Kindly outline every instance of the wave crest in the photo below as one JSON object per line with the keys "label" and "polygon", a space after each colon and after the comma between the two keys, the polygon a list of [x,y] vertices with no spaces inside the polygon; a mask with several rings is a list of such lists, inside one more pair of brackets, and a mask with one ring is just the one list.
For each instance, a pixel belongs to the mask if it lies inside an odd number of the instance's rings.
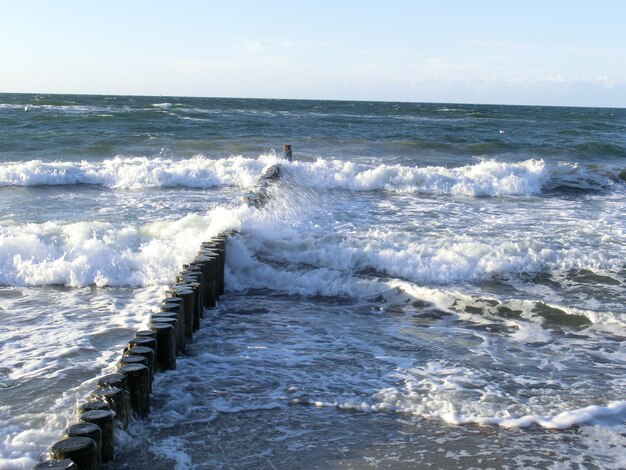
{"label": "wave crest", "polygon": [[[571,163],[549,165],[542,160],[532,159],[519,162],[501,162],[494,160],[482,160],[470,165],[451,168],[441,166],[367,165],[344,160],[319,159],[315,161],[282,162],[288,175],[300,185],[318,189],[340,189],[362,191],[389,191],[397,193],[415,193],[477,197],[492,196],[499,197],[533,195],[546,190],[564,187],[578,189],[604,190],[616,184],[621,184],[619,169]],[[251,187],[265,167],[282,161],[274,152],[255,158],[236,156],[214,160],[201,155],[186,159],[135,157],[120,156],[102,161],[65,161],[45,162],[40,160],[0,164],[0,186],[74,185],[79,184],[98,185],[111,188],[134,189],[157,187],[173,187],[206,188],[222,186]]]}
{"label": "wave crest", "polygon": [[130,157],[117,157],[99,162],[90,161],[72,162],[46,162],[38,160],[10,163],[0,165],[0,186],[75,185],[79,184],[96,185],[113,188],[134,189],[157,187],[174,187],[207,188],[221,186],[236,186],[247,187],[252,185],[265,166],[277,158],[273,155],[265,155],[258,159],[250,159],[239,156],[216,160],[200,156],[180,160],[164,158]]}
{"label": "wave crest", "polygon": [[475,164],[452,168],[437,166],[413,167],[398,165],[381,165],[371,168],[348,161],[318,159],[315,163],[295,163],[290,169],[298,180],[315,188],[334,189],[345,189],[362,191],[383,190],[399,193],[415,193],[464,196],[519,196],[539,194],[545,190],[563,186],[579,189],[590,189],[601,190],[613,185],[617,179],[617,172],[604,168],[596,168],[567,163],[551,166],[542,160],[532,159],[519,162],[501,162],[494,160],[482,160]]}

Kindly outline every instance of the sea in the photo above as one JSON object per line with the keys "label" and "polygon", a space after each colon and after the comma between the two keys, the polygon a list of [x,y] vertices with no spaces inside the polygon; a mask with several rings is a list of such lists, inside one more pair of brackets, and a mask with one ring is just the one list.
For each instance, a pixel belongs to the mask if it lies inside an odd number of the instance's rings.
{"label": "sea", "polygon": [[[113,372],[126,342],[147,323],[184,264],[193,259],[202,241],[229,230],[224,294],[206,316],[175,370],[156,375],[150,417],[116,432],[116,458],[105,469],[264,469],[475,468],[626,469],[626,109],[418,103],[165,97],[0,94],[0,469],[30,469],[76,420],[76,406],[90,395],[98,377]],[[269,203],[259,208],[242,200],[271,165],[280,165],[282,178],[269,189]],[[283,144],[292,145],[293,161],[283,158]]]}

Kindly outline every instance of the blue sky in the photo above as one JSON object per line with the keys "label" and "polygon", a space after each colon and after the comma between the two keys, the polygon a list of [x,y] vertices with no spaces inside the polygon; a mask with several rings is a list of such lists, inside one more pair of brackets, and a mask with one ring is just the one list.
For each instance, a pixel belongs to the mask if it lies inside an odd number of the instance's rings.
{"label": "blue sky", "polygon": [[141,0],[77,1],[0,0],[0,65],[0,92],[73,93],[252,97],[562,105],[626,107],[626,0],[563,1],[559,0],[491,1],[484,0],[342,1],[252,1]]}

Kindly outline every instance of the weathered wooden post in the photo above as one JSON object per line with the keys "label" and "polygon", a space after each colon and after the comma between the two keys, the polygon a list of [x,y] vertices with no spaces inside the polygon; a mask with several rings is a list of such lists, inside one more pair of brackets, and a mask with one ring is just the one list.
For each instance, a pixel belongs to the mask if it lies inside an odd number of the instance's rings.
{"label": "weathered wooden post", "polygon": [[285,144],[284,147],[284,152],[283,150],[284,158],[287,159],[290,163],[292,160],[292,148],[290,144]]}
{"label": "weathered wooden post", "polygon": [[157,360],[160,366],[161,370],[176,370],[176,333],[172,325],[163,323],[153,323],[150,327],[157,335]]}
{"label": "weathered wooden post", "polygon": [[209,264],[208,266],[209,259],[205,257],[201,256],[197,256],[190,265],[190,267],[200,270],[202,274],[202,286],[204,302],[204,306],[209,308],[215,305],[213,296],[212,295],[213,278],[209,269]]}
{"label": "weathered wooden post", "polygon": [[156,371],[156,357],[154,349],[145,346],[135,345],[126,351],[126,355],[131,356],[140,356],[145,358],[147,363],[148,368],[150,369],[151,383],[153,379]]}
{"label": "weathered wooden post", "polygon": [[129,341],[127,349],[131,349],[136,346],[142,346],[147,347],[156,351],[157,345],[156,335],[151,331],[152,335],[140,335],[136,334],[134,338]]}
{"label": "weathered wooden post", "polygon": [[195,295],[193,290],[188,284],[177,284],[173,287],[178,297],[183,298],[184,316],[184,332],[187,339],[192,339],[194,330],[195,310]]}
{"label": "weathered wooden post", "polygon": [[113,414],[111,411],[101,410],[95,410],[83,413],[80,417],[80,421],[84,423],[92,423],[99,427],[102,432],[101,457],[103,464],[114,460],[114,439]]}
{"label": "weathered wooden post", "polygon": [[73,461],[79,470],[101,470],[101,462],[100,453],[95,441],[87,437],[70,437],[57,442],[51,448],[50,453],[53,459],[58,460],[69,459]]}
{"label": "weathered wooden post", "polygon": [[95,391],[91,394],[95,399],[104,401],[108,404],[110,408],[115,414],[116,421],[117,421],[122,429],[127,429],[129,423],[130,413],[130,405],[128,393],[124,390],[120,388],[111,387],[105,388],[97,387]]}
{"label": "weathered wooden post", "polygon": [[130,364],[119,368],[119,372],[126,376],[130,393],[130,400],[131,406],[135,413],[142,418],[146,418],[149,414],[150,410],[150,391],[151,387],[150,378],[150,372],[147,366],[136,364]]}
{"label": "weathered wooden post", "polygon": [[134,355],[128,355],[124,354],[119,360],[117,364],[118,368],[128,364],[141,364],[147,366],[148,366],[147,360],[145,357]]}
{"label": "weathered wooden post", "polygon": [[150,319],[150,325],[158,324],[161,323],[171,325],[174,329],[175,343],[175,347],[174,354],[180,353],[184,353],[185,349],[181,347],[180,340],[181,327],[179,321],[179,314],[175,312],[163,311],[151,314]]}
{"label": "weathered wooden post", "polygon": [[101,428],[97,425],[93,423],[79,423],[73,425],[66,429],[65,433],[65,437],[86,437],[91,439],[96,443],[99,455],[102,456],[102,432]]}
{"label": "weathered wooden post", "polygon": [[210,239],[218,244],[219,262],[219,295],[224,294],[224,281],[225,269],[226,247],[226,243],[228,236],[221,234]]}
{"label": "weathered wooden post", "polygon": [[204,310],[203,299],[201,295],[200,285],[198,276],[185,276],[185,278],[182,282],[192,290],[194,311],[193,316],[192,328],[195,333],[200,327],[200,319],[204,316],[203,314]]}
{"label": "weathered wooden post", "polygon": [[79,416],[88,411],[99,410],[105,410],[110,411],[110,405],[105,401],[97,399],[93,399],[93,397],[88,401],[81,404],[78,408],[78,416]]}
{"label": "weathered wooden post", "polygon": [[117,388],[122,389],[128,391],[129,389],[128,381],[127,377],[123,374],[118,372],[106,375],[100,378],[97,383],[97,387],[102,388]]}
{"label": "weathered wooden post", "polygon": [[[204,317],[204,309],[207,304],[206,302],[204,290],[205,290],[205,280],[203,276],[202,270],[199,266],[191,265],[185,265],[182,273],[177,278],[177,282],[183,282],[190,285],[197,285],[196,294],[196,301],[195,301],[197,313],[200,318]],[[199,319],[198,324],[199,326]]]}
{"label": "weathered wooden post", "polygon": [[[128,346],[124,349],[124,354],[129,356],[136,355],[146,357],[147,361],[147,365],[150,370],[151,383],[157,369],[157,341],[156,334],[151,330],[146,331],[137,332],[134,337],[128,342]],[[136,348],[141,348],[134,352],[130,352]]]}
{"label": "weathered wooden post", "polygon": [[101,428],[97,425],[93,423],[80,423],[69,426],[65,432],[66,437],[87,437],[93,439],[96,443],[99,449],[101,449],[102,441],[102,432]]}
{"label": "weathered wooden post", "polygon": [[211,287],[212,291],[212,299],[213,301],[210,306],[214,307],[219,296],[222,292],[223,286],[223,281],[220,274],[220,266],[224,259],[224,253],[220,246],[219,242],[212,242],[207,246],[203,246],[200,252],[202,258],[206,259],[208,258],[207,264],[209,268],[209,272],[211,273],[212,285]]}
{"label": "weathered wooden post", "polygon": [[[162,302],[161,308],[167,307],[171,304],[175,304],[178,306],[176,319],[177,319],[176,325],[174,324],[176,336],[176,347],[178,352],[185,353],[186,349],[185,324],[185,312],[184,299],[178,296],[176,291],[171,288],[166,292],[166,297]],[[171,306],[170,308],[166,308],[166,311],[172,312]]]}

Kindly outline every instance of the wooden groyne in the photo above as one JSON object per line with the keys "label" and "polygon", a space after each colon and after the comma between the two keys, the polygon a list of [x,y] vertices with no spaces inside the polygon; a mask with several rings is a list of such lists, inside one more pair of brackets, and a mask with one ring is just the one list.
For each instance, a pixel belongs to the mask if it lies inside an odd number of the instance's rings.
{"label": "wooden groyne", "polygon": [[254,189],[243,196],[243,200],[250,206],[261,208],[269,202],[270,198],[269,190],[272,184],[278,181],[281,175],[281,169],[280,165],[274,165],[269,167],[263,175],[259,179]]}
{"label": "wooden groyne", "polygon": [[[224,293],[224,276],[227,240],[234,232],[224,232],[202,243],[194,259],[183,266],[174,283],[168,287],[160,303],[159,311],[150,315],[149,329],[137,331],[124,348],[116,366],[116,372],[100,377],[94,390],[77,411],[77,422],[66,429],[61,439],[50,447],[50,459],[36,464],[32,469],[100,470],[102,465],[115,459],[114,432],[118,429],[126,430],[134,419],[144,419],[149,416],[151,409],[150,399],[154,376],[160,372],[176,369],[177,357],[185,353],[188,342],[199,328],[206,309],[215,308],[220,295]],[[280,178],[280,164],[268,168],[260,178],[254,190],[244,195],[244,201],[258,209],[268,203],[270,186]]]}
{"label": "wooden groyne", "polygon": [[34,465],[34,469],[50,468],[61,469],[99,470],[103,464],[115,459],[114,438],[115,429],[127,429],[133,418],[138,419],[146,418],[150,413],[151,407],[150,398],[154,376],[161,371],[176,369],[176,357],[185,353],[187,342],[200,327],[200,321],[206,309],[215,307],[218,298],[224,291],[224,279],[226,244],[229,233],[224,233],[203,242],[194,260],[185,265],[173,284],[168,288],[160,304],[160,311],[151,315],[148,329],[136,332],[133,338],[129,340],[119,359],[116,372],[99,378],[96,387],[86,401],[79,406],[77,412],[77,422],[66,429],[62,439],[51,446],[50,453],[51,459]]}

